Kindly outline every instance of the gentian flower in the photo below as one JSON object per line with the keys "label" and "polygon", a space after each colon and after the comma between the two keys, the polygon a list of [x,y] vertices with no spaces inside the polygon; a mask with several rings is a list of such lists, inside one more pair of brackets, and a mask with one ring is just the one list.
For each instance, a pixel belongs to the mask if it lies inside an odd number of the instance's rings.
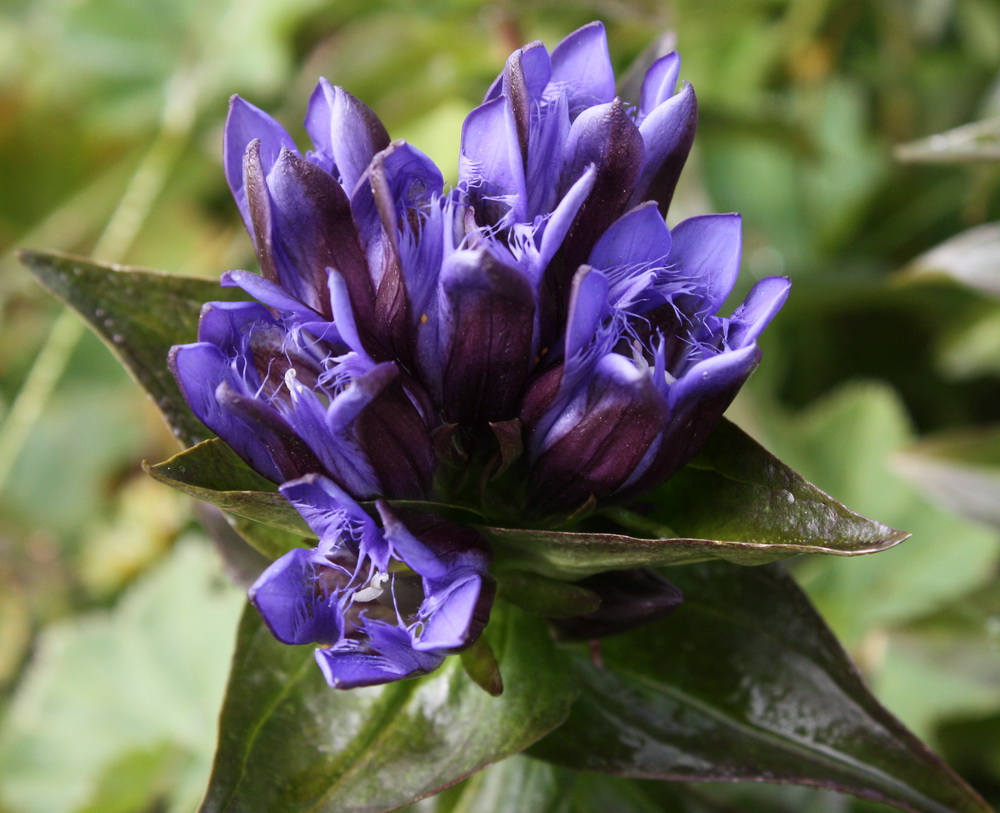
{"label": "gentian flower", "polygon": [[475,640],[487,620],[496,585],[486,571],[489,559],[484,542],[475,531],[426,515],[412,515],[409,528],[384,501],[376,504],[384,526],[380,527],[352,498],[324,476],[310,475],[285,483],[280,489],[320,537],[316,549],[297,549],[275,561],[251,588],[250,598],[277,639],[289,644],[319,643],[315,658],[331,686],[344,689],[422,675],[438,667],[447,653],[459,650]]}
{"label": "gentian flower", "polygon": [[[458,188],[445,190],[441,172],[421,151],[391,140],[373,112],[347,92],[321,80],[310,100],[305,125],[315,149],[303,153],[273,118],[234,96],[225,133],[226,175],[256,249],[263,275],[230,270],[221,281],[244,288],[257,302],[207,304],[196,343],[173,348],[170,365],[192,410],[253,468],[276,483],[320,539],[315,549],[295,549],[270,566],[251,589],[251,598],[275,636],[285,643],[318,643],[317,659],[332,686],[367,685],[427,673],[448,654],[472,644],[486,622],[493,596],[488,545],[477,530],[426,513],[393,507],[393,500],[426,500],[463,505],[493,524],[532,522],[542,528],[648,492],[692,459],[760,358],[757,339],[787,296],[787,279],[763,279],[729,318],[717,314],[736,282],[742,241],[738,215],[706,215],[667,228],[665,216],[694,134],[697,104],[689,84],[676,90],[681,61],[672,53],[652,64],[635,107],[617,98],[604,29],[595,22],[570,35],[550,53],[538,42],[517,50],[463,128]],[[575,636],[600,635],[664,614],[679,603],[679,593],[662,578],[641,574],[593,577],[606,607],[563,627]]]}

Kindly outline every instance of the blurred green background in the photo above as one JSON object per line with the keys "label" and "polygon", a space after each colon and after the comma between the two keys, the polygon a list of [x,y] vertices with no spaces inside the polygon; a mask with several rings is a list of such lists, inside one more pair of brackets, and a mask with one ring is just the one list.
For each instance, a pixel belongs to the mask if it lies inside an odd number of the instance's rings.
{"label": "blurred green background", "polygon": [[[539,0],[506,2],[370,0],[6,0],[0,12],[0,812],[190,811],[197,803],[214,747],[215,727],[241,595],[223,573],[189,502],[144,477],[139,461],[164,459],[176,450],[158,415],[104,347],[39,288],[11,255],[16,246],[54,249],[207,277],[256,262],[221,173],[221,133],[229,94],[238,93],[275,114],[297,137],[310,90],[322,74],[376,109],[394,137],[410,139],[455,178],[460,125],[511,51],[532,38],[553,44],[592,18],[604,20],[619,76],[659,36],[676,42],[700,101],[700,132],[670,219],[733,209],[745,215],[743,287],[774,272],[794,278],[793,296],[766,336],[763,365],[729,414],[785,461],[853,508],[915,535],[897,549],[870,558],[796,560],[795,573],[864,670],[882,700],[996,805],[1000,800],[1000,539],[1000,224],[1000,153],[1000,29],[1000,5],[993,0]],[[807,789],[706,785],[684,790],[725,810],[875,810],[875,806]]]}

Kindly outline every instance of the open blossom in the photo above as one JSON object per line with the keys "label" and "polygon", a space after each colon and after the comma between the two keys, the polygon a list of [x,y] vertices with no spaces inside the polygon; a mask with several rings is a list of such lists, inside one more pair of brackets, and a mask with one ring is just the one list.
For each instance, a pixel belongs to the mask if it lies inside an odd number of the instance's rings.
{"label": "open blossom", "polygon": [[[347,688],[430,672],[447,654],[472,644],[486,622],[493,596],[487,543],[476,530],[417,511],[392,508],[393,499],[462,503],[494,523],[531,521],[540,526],[645,493],[692,459],[759,360],[758,337],[788,295],[787,279],[762,279],[730,317],[717,315],[737,279],[741,241],[738,215],[705,215],[668,228],[664,218],[697,123],[695,96],[689,84],[677,89],[680,58],[668,54],[649,68],[637,107],[618,100],[603,27],[595,22],[570,35],[550,54],[540,42],[518,50],[463,127],[458,188],[445,190],[441,172],[422,152],[403,142],[392,142],[373,112],[345,91],[320,80],[304,122],[315,149],[303,153],[273,118],[235,97],[224,136],[226,174],[260,260],[262,275],[231,270],[222,284],[243,287],[257,302],[207,304],[196,343],[173,348],[171,366],[194,413],[257,471],[274,481],[319,537],[318,547],[291,551],[268,568],[251,590],[252,600],[277,638],[288,643],[318,643],[317,658],[330,684]],[[646,579],[643,599],[649,607],[672,608],[680,598],[667,582]]]}
{"label": "open blossom", "polygon": [[495,584],[486,571],[490,558],[477,532],[429,515],[411,515],[409,526],[382,500],[376,504],[382,527],[331,480],[315,474],[285,483],[280,489],[320,537],[316,549],[297,549],[275,561],[250,590],[251,599],[278,640],[290,644],[320,643],[315,656],[330,685],[340,688],[368,685],[424,674],[438,667],[447,653],[458,650],[473,642],[487,621]]}

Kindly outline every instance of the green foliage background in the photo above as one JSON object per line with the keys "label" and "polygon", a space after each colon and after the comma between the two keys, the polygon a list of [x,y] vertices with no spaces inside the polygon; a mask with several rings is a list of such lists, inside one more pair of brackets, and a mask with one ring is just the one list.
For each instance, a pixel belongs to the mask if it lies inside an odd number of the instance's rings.
{"label": "green foliage background", "polygon": [[[1000,804],[1000,545],[1000,227],[983,226],[1000,218],[1000,110],[1000,6],[990,0],[611,0],[478,3],[470,0],[283,0],[9,0],[0,10],[0,646],[0,810],[14,812],[190,810],[200,797],[214,745],[216,716],[242,600],[219,566],[188,502],[143,475],[139,462],[167,458],[177,448],[153,408],[103,347],[39,288],[12,258],[14,247],[50,248],[207,277],[255,263],[220,170],[221,134],[228,94],[236,92],[278,116],[298,136],[308,94],[320,74],[346,87],[376,110],[393,134],[427,151],[454,179],[461,122],[515,47],[537,37],[550,45],[591,18],[604,20],[619,76],[658,35],[675,37],[701,105],[700,133],[670,219],[732,209],[745,215],[743,290],[759,277],[782,272],[795,280],[792,298],[765,338],[765,362],[729,415],[785,461],[856,510],[915,534],[904,546],[871,557],[793,561],[794,572],[865,671],[880,698],[990,800]],[[863,810],[876,806],[799,788],[699,786],[664,789],[642,782],[634,788],[635,810]],[[543,766],[516,775],[538,787],[559,787],[571,810],[602,809],[586,780]],[[515,764],[449,792],[426,810],[486,809]],[[919,140],[980,120],[977,132]]]}

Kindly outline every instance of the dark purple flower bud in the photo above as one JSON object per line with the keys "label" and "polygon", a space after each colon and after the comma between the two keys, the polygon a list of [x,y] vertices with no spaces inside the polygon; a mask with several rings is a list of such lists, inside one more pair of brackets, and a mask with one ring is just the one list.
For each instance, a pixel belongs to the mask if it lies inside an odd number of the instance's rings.
{"label": "dark purple flower bud", "polygon": [[622,102],[617,99],[607,104],[588,108],[574,122],[570,131],[563,161],[560,188],[566,191],[591,164],[597,169],[592,191],[578,214],[569,236],[566,251],[566,266],[574,271],[579,264],[583,263],[600,234],[623,213],[630,198],[643,163],[644,147],[641,135]]}
{"label": "dark purple flower bud", "polygon": [[535,308],[535,291],[521,272],[496,260],[485,250],[455,252],[443,269],[440,282],[442,297],[439,319],[442,346],[442,384],[445,420],[474,425],[513,418],[532,363]]}
{"label": "dark purple flower bud", "polygon": [[282,286],[289,294],[319,313],[329,318],[329,296],[326,286],[328,269],[335,269],[346,281],[361,332],[369,349],[376,350],[371,334],[374,288],[350,209],[350,193],[375,154],[389,146],[388,134],[372,111],[347,92],[321,79],[310,101],[305,125],[317,148],[302,159],[287,132],[269,116],[238,97],[233,97],[225,133],[225,161],[227,177],[255,244],[265,278]]}
{"label": "dark purple flower bud", "polygon": [[692,146],[697,125],[697,102],[692,87],[686,83],[681,91],[662,102],[643,119],[639,127],[645,149],[645,156],[641,171],[632,195],[632,205],[648,200],[656,200],[662,214],[666,215],[678,180]]}
{"label": "dark purple flower bud", "polygon": [[601,573],[574,583],[600,596],[601,604],[597,610],[588,614],[552,620],[552,624],[564,639],[577,640],[592,640],[618,634],[667,616],[683,602],[683,595],[680,590],[662,576],[648,569],[635,569]]}
{"label": "dark purple flower bud", "polygon": [[328,173],[291,152],[283,150],[268,175],[263,177],[259,154],[259,142],[255,141],[248,148],[246,156],[246,187],[257,246],[264,277],[274,282],[322,316],[331,318],[330,295],[327,285],[328,269],[335,269],[345,278],[358,321],[365,326],[371,323],[374,293],[347,196],[338,182]]}
{"label": "dark purple flower bud", "polygon": [[611,352],[602,358],[593,367],[589,381],[575,392],[558,415],[547,433],[536,442],[539,449],[532,471],[529,490],[533,503],[540,512],[573,511],[590,499],[612,494],[628,480],[662,430],[667,418],[667,404],[654,385],[647,371],[637,367],[632,361]]}
{"label": "dark purple flower bud", "polygon": [[355,431],[359,446],[364,451],[381,484],[380,493],[396,499],[425,499],[430,497],[435,458],[430,432],[423,416],[398,378],[378,393],[358,416]]}
{"label": "dark purple flower bud", "polygon": [[305,122],[305,128],[317,150],[308,157],[338,179],[349,197],[375,155],[389,146],[390,139],[382,123],[371,109],[342,88],[331,85],[325,78],[321,77],[310,99]]}

